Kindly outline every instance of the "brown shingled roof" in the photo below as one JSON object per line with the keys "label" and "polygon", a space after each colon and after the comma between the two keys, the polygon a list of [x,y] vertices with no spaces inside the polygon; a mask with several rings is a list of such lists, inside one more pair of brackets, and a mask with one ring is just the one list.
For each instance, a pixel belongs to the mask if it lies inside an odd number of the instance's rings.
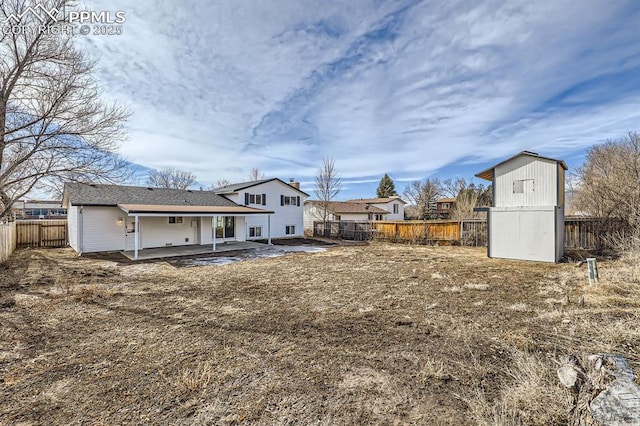
{"label": "brown shingled roof", "polygon": [[[326,203],[327,209],[334,213],[369,213],[384,214],[389,212],[374,206],[370,206],[366,203],[346,202],[336,202],[332,201]],[[324,201],[314,200],[310,200],[305,202],[315,204],[320,206],[324,205]]]}
{"label": "brown shingled roof", "polygon": [[407,204],[405,201],[398,197],[389,197],[385,198],[378,198],[360,199],[356,199],[348,200],[348,202],[371,204],[385,203],[396,200],[401,202],[405,204]]}

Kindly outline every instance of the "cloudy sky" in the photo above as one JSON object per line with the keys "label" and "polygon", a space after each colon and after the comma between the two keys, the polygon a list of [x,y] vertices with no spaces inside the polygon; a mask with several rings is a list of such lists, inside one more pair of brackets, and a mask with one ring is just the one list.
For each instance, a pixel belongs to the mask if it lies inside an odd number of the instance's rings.
{"label": "cloudy sky", "polygon": [[409,181],[431,177],[467,177],[524,149],[563,159],[572,167],[581,164],[586,147],[640,128],[640,5],[637,1],[581,0],[438,1],[326,0],[260,1],[256,0],[168,1],[86,0],[89,9],[126,12],[123,36],[85,36],[82,41],[98,61],[99,75],[106,97],[117,99],[131,108],[130,140],[121,151],[133,163],[153,168],[173,167],[194,172],[205,187],[221,177],[232,181],[244,180],[252,166],[281,179],[297,178],[310,193],[314,176],[323,156],[334,157],[345,187],[339,198],[372,196],[382,173],[390,173],[400,191]]}

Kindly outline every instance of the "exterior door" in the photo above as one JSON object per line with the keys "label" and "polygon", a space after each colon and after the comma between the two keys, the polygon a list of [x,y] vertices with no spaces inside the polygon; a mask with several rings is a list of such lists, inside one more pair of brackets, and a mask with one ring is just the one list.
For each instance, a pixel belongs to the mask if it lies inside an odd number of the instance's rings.
{"label": "exterior door", "polygon": [[217,217],[216,220],[215,237],[221,239],[229,239],[235,237],[235,217]]}
{"label": "exterior door", "polygon": [[125,250],[135,250],[135,217],[126,217],[125,236]]}

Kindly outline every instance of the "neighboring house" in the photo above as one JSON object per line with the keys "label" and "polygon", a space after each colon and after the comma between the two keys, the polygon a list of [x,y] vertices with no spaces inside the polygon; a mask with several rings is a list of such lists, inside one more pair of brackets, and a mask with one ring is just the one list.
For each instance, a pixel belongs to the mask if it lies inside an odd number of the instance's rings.
{"label": "neighboring house", "polygon": [[[149,248],[184,245],[213,245],[214,251],[216,241],[246,241],[249,236],[248,222],[260,215],[268,225],[268,218],[273,212],[265,208],[241,206],[226,198],[210,191],[185,190],[94,184],[66,183],[64,187],[62,204],[67,211],[69,245],[80,254],[93,252],[133,250],[138,259],[138,251]],[[266,227],[263,238],[269,238],[269,226]]]}
{"label": "neighboring house", "polygon": [[12,211],[16,219],[66,219],[67,211],[62,205],[61,201],[57,200],[17,200],[12,207]]}
{"label": "neighboring house", "polygon": [[270,219],[271,238],[302,237],[303,233],[304,200],[309,195],[299,189],[299,183],[291,179],[289,183],[277,178],[273,178],[247,182],[237,183],[213,189],[215,193],[223,196],[239,205],[269,210],[275,213],[271,216],[256,216],[246,217],[247,239],[256,239],[265,238],[268,223]]}
{"label": "neighboring house", "polygon": [[404,208],[407,203],[398,196],[391,196],[393,197],[383,198],[359,199],[347,200],[349,202],[365,204],[384,210],[389,213],[386,216],[385,220],[391,220],[395,221],[400,220],[404,220]]}
{"label": "neighboring house", "polygon": [[443,198],[436,201],[435,216],[436,219],[450,219],[452,211],[455,205],[456,199],[454,198]]}
{"label": "neighboring house", "polygon": [[563,161],[541,156],[534,152],[524,151],[476,175],[478,177],[492,182],[493,192],[493,207],[475,209],[487,211],[488,235],[488,257],[557,262],[562,258],[564,249],[564,233],[565,173],[567,166]]}
{"label": "neighboring house", "polygon": [[386,210],[365,203],[351,202],[325,202],[317,200],[309,200],[304,202],[304,230],[313,230],[313,221],[322,221],[324,217],[325,207],[327,213],[326,217],[328,221],[359,221],[386,220],[388,213]]}

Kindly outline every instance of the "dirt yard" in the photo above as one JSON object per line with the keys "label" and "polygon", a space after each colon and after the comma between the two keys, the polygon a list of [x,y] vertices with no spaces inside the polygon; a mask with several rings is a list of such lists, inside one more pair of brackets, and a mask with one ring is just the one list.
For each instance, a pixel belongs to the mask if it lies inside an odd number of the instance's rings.
{"label": "dirt yard", "polygon": [[166,262],[120,263],[102,259],[76,258],[70,250],[21,250],[0,267],[0,424],[431,424],[566,424],[568,395],[554,376],[560,355],[608,352],[624,354],[637,372],[640,358],[640,278],[636,266],[624,260],[600,262],[601,286],[587,287],[585,267],[487,259],[484,249],[457,247],[418,247],[377,243],[369,246],[333,247],[322,253],[297,253],[218,266],[178,267]]}

